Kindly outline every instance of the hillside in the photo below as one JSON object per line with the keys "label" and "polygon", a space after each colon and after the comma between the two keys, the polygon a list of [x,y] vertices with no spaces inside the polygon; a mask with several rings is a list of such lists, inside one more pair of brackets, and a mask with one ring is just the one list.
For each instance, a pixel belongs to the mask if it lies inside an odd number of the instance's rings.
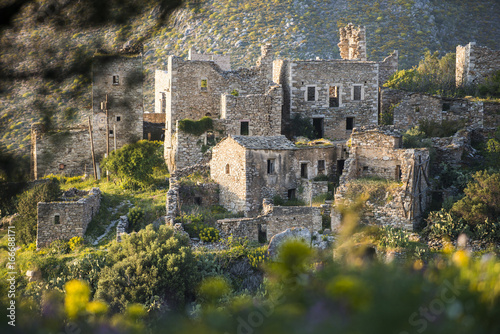
{"label": "hillside", "polygon": [[[90,80],[91,57],[96,49],[116,52],[126,41],[140,39],[144,42],[145,112],[153,111],[154,69],[164,69],[168,55],[186,56],[190,46],[200,52],[231,53],[233,68],[253,65],[260,51],[260,44],[268,42],[273,43],[276,57],[293,59],[338,58],[338,28],[350,22],[367,26],[368,57],[372,60],[381,60],[393,50],[398,48],[400,56],[400,68],[408,68],[417,64],[426,49],[443,53],[454,52],[456,45],[473,41],[493,49],[500,49],[500,5],[499,1],[473,0],[465,2],[460,0],[350,0],[313,0],[293,1],[285,0],[263,1],[236,0],[232,1],[213,0],[204,2],[190,1],[173,13],[168,25],[154,27],[159,13],[158,8],[148,5],[141,7],[136,16],[121,25],[110,25],[84,28],[67,24],[61,29],[56,22],[34,20],[33,9],[27,6],[15,20],[12,27],[1,32],[0,43],[2,51],[0,93],[0,142],[10,150],[27,156],[29,152],[29,129],[32,122],[41,120],[55,124],[73,124],[81,122],[88,113],[91,99]],[[67,13],[66,17],[71,17],[75,13]]]}

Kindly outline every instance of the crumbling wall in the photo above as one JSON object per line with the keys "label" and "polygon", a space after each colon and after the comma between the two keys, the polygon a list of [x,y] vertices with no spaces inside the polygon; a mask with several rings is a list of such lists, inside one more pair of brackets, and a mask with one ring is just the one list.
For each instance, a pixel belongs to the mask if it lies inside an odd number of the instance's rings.
{"label": "crumbling wall", "polygon": [[164,131],[166,115],[165,113],[143,113],[143,139],[152,140],[156,140],[163,141],[164,137]]}
{"label": "crumbling wall", "polygon": [[484,110],[484,119],[483,123],[485,127],[499,127],[500,125],[500,103],[496,102],[483,102]]}
{"label": "crumbling wall", "polygon": [[31,154],[33,173],[33,177],[35,180],[50,174],[57,174],[69,176],[91,174],[93,169],[91,153],[90,135],[88,129],[83,126],[76,128],[61,129],[56,131],[46,132],[40,123],[34,123],[31,128]]}
{"label": "crumbling wall", "polygon": [[280,86],[273,86],[266,94],[262,94],[239,96],[235,96],[227,94],[223,95],[221,99],[221,118],[225,127],[225,133],[229,135],[241,135],[241,122],[244,121],[248,122],[249,131],[248,135],[253,136],[272,136],[281,134],[281,114],[282,98]]}
{"label": "crumbling wall", "polygon": [[384,84],[388,81],[390,77],[398,71],[398,52],[399,51],[395,50],[390,54],[392,55],[387,56],[383,61],[379,63],[379,87],[383,87]]}
{"label": "crumbling wall", "polygon": [[486,47],[477,46],[475,42],[471,42],[464,46],[456,46],[456,86],[469,85],[475,85],[481,83],[489,76],[500,70],[500,51],[490,49]]}
{"label": "crumbling wall", "polygon": [[190,185],[181,184],[178,191],[179,195],[179,203],[181,208],[185,206],[191,206],[210,207],[215,205],[219,205],[219,185],[215,183],[200,183],[202,184]]}
{"label": "crumbling wall", "polygon": [[341,58],[347,60],[367,60],[366,45],[366,30],[364,26],[359,26],[356,28],[351,22],[348,25],[339,29],[339,38],[340,42],[338,44],[339,49]]}
{"label": "crumbling wall", "polygon": [[319,195],[324,194],[328,192],[328,181],[315,181],[311,180],[299,179],[299,185],[297,193],[297,198],[303,201],[307,204],[310,204],[311,200],[315,197]]}
{"label": "crumbling wall", "polygon": [[261,216],[253,218],[230,218],[219,220],[215,223],[215,226],[220,232],[221,237],[226,238],[232,235],[234,239],[235,238],[246,238],[250,241],[258,241],[259,225],[265,224],[264,219]]}
{"label": "crumbling wall", "polygon": [[230,71],[231,69],[231,59],[230,55],[225,55],[208,53],[204,53],[204,54],[196,52],[191,48],[190,48],[188,52],[188,60],[195,61],[212,61],[216,64],[224,71]]}
{"label": "crumbling wall", "polygon": [[[297,179],[301,179],[301,164],[307,164],[307,179],[313,179],[318,176],[323,175],[329,176],[331,175],[335,175],[337,167],[336,163],[338,154],[337,145],[320,145],[316,146],[298,146],[294,152],[294,174]],[[324,161],[321,164],[320,161]]]}
{"label": "crumbling wall", "polygon": [[99,211],[101,194],[99,188],[93,188],[84,196],[76,200],[71,200],[60,202],[39,202],[37,206],[38,217],[37,224],[37,247],[44,247],[56,240],[68,240],[74,237],[83,237],[89,224],[93,217]]}

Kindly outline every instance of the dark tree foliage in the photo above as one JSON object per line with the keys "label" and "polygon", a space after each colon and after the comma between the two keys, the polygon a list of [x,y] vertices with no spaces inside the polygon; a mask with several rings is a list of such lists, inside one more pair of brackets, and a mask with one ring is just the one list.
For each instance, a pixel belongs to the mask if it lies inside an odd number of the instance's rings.
{"label": "dark tree foliage", "polygon": [[38,185],[24,192],[19,198],[17,205],[17,211],[19,214],[15,221],[16,235],[16,242],[20,244],[20,245],[35,242],[37,230],[37,204],[40,202],[48,202],[56,200],[61,196],[61,190],[58,181],[54,179],[52,179],[47,182]]}

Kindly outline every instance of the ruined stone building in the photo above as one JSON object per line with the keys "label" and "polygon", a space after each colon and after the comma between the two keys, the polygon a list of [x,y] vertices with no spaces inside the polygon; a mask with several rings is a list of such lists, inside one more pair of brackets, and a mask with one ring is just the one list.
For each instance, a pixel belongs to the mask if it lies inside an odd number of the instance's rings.
{"label": "ruined stone building", "polygon": [[[374,222],[384,225],[393,225],[410,229],[419,223],[428,203],[429,174],[430,162],[428,149],[402,149],[402,135],[392,127],[374,127],[362,127],[353,131],[350,140],[349,157],[345,162],[344,171],[341,175],[339,185],[335,194],[335,202],[340,204],[346,199],[355,200],[349,197],[349,188],[352,181],[365,177],[376,177],[397,182],[397,184],[385,194],[384,198],[368,198],[366,209],[361,216],[362,220]],[[342,218],[337,214],[332,212],[332,227],[340,224]]]}
{"label": "ruined stone building", "polygon": [[460,45],[456,47],[456,84],[457,86],[478,84],[483,82],[485,78],[489,77],[499,70],[500,72],[500,51],[490,49],[486,47],[478,46],[475,42],[471,42],[464,46]]}
{"label": "ruined stone building", "polygon": [[94,188],[89,191],[82,191],[72,188],[63,193],[61,201],[47,202],[39,202],[37,205],[38,218],[37,219],[37,248],[47,246],[52,242],[56,240],[68,240],[74,237],[83,237],[90,222],[94,216],[98,213],[100,205],[101,195],[99,188]]}
{"label": "ruined stone building", "polygon": [[[109,152],[126,144],[135,142],[143,137],[143,118],[142,69],[142,55],[95,55],[92,70],[92,109],[83,114],[90,117],[92,128],[92,137],[96,162],[99,163],[107,151],[107,133],[109,137]],[[48,131],[39,123],[33,124],[31,131],[31,154],[33,178],[37,179],[49,174],[81,175],[85,173],[90,174],[93,168],[91,149],[91,139],[88,122],[84,121],[81,125],[69,128],[60,128]],[[106,109],[108,114],[106,123]]]}

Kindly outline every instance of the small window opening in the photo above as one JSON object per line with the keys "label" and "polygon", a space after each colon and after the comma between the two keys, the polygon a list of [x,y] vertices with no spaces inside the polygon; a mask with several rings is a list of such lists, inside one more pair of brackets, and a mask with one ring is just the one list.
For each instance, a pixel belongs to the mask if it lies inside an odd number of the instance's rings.
{"label": "small window opening", "polygon": [[333,86],[329,87],[329,107],[339,107],[339,93],[338,86]]}
{"label": "small window opening", "polygon": [[318,160],[318,173],[321,173],[325,171],[325,160]]}
{"label": "small window opening", "polygon": [[118,75],[114,75],[113,78],[113,85],[119,85],[119,77]]}
{"label": "small window opening", "polygon": [[288,199],[295,199],[296,197],[296,189],[289,189],[288,192]]}
{"label": "small window opening", "polygon": [[202,204],[202,198],[200,197],[194,197],[194,203],[199,206],[203,205]]}
{"label": "small window opening", "polygon": [[275,159],[268,159],[267,162],[267,174],[274,174],[275,172]]}
{"label": "small window opening", "polygon": [[337,160],[337,176],[340,176],[342,174],[344,167],[345,160]]}
{"label": "small window opening", "polygon": [[368,166],[363,166],[363,171],[368,171]]}
{"label": "small window opening", "polygon": [[306,163],[301,163],[301,178],[308,178],[308,164]]}
{"label": "small window opening", "polygon": [[166,111],[166,93],[162,92],[161,94],[162,96],[160,100],[161,104],[161,113],[165,113]]}
{"label": "small window opening", "polygon": [[249,122],[247,121],[242,121],[240,124],[240,135],[245,135],[245,136],[249,135]]}
{"label": "small window opening", "polygon": [[312,86],[308,86],[307,89],[307,101],[315,101],[316,97],[315,99],[316,91],[316,87]]}
{"label": "small window opening", "polygon": [[449,111],[451,106],[450,107],[450,103],[443,103],[442,106],[442,111]]}
{"label": "small window opening", "polygon": [[121,120],[121,116],[116,116],[116,122],[120,122]]}
{"label": "small window opening", "polygon": [[210,131],[209,130],[206,134],[206,144],[210,146],[214,146],[215,144],[215,136],[214,132]]}
{"label": "small window opening", "polygon": [[363,87],[359,86],[353,86],[353,100],[357,101],[361,100],[361,88]]}
{"label": "small window opening", "polygon": [[114,133],[113,132],[113,130],[109,130],[109,134],[111,137]]}
{"label": "small window opening", "polygon": [[324,133],[324,119],[322,118],[313,118],[313,124],[315,140],[323,137]]}
{"label": "small window opening", "polygon": [[354,117],[347,117],[346,120],[346,130],[353,130],[354,126]]}
{"label": "small window opening", "polygon": [[58,214],[54,215],[54,224],[60,224],[60,216],[61,215]]}
{"label": "small window opening", "polygon": [[230,165],[228,164],[226,164],[225,168],[225,172],[226,174],[230,174]]}
{"label": "small window opening", "polygon": [[200,83],[200,90],[203,91],[207,91],[208,89],[208,80],[206,79],[202,79]]}
{"label": "small window opening", "polygon": [[419,113],[420,111],[420,107],[418,106],[416,107],[415,108],[415,113]]}
{"label": "small window opening", "polygon": [[204,115],[207,117],[212,117],[211,112],[210,114],[209,112]]}
{"label": "small window opening", "polygon": [[400,165],[396,165],[395,173],[395,177],[396,181],[401,181],[402,175],[401,167]]}
{"label": "small window opening", "polygon": [[64,170],[66,166],[66,165],[61,163],[60,165],[59,163],[59,170]]}

